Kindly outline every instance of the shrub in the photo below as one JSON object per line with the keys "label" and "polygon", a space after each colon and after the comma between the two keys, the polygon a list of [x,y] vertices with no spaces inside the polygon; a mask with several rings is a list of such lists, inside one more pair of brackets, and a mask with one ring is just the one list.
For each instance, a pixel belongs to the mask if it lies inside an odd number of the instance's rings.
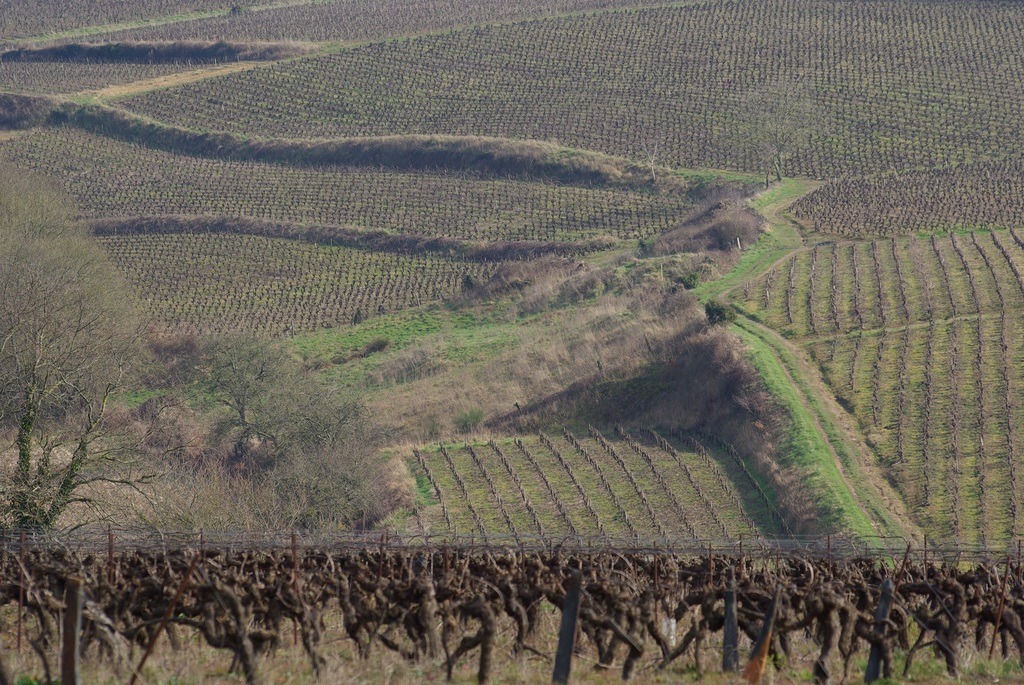
{"label": "shrub", "polygon": [[700,284],[700,273],[692,271],[683,275],[678,281],[688,290],[695,288]]}
{"label": "shrub", "polygon": [[459,432],[465,434],[473,431],[483,422],[484,416],[483,410],[479,408],[473,408],[457,415],[453,421],[456,428]]}
{"label": "shrub", "polygon": [[709,323],[714,325],[733,322],[736,318],[736,312],[730,307],[722,303],[713,300],[705,303],[705,312]]}
{"label": "shrub", "polygon": [[372,354],[384,351],[391,345],[391,341],[387,338],[382,336],[373,339],[363,348],[363,356],[368,356]]}

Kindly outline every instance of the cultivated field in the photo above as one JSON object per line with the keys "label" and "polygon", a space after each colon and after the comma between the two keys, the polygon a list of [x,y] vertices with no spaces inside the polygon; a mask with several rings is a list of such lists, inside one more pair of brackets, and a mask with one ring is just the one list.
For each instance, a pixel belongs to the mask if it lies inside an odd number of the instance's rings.
{"label": "cultivated field", "polygon": [[325,42],[354,42],[439,31],[460,27],[549,15],[658,4],[657,0],[522,0],[514,3],[507,0],[336,0],[325,2],[307,2],[269,9],[255,7],[252,11],[222,14],[214,17],[98,34],[95,40],[246,40],[269,41],[291,40]]}
{"label": "cultivated field", "polygon": [[1024,228],[1024,167],[1019,160],[996,163],[977,163],[957,167],[831,180],[793,205],[793,213],[818,232],[851,237],[870,235],[892,235],[939,232],[980,228]]}
{"label": "cultivated field", "polygon": [[1022,529],[1019,509],[1022,501],[1020,470],[1022,413],[1016,398],[1024,381],[1024,356],[1018,342],[1024,334],[1024,235],[1015,230],[853,242],[829,242],[798,252],[733,294],[738,305],[807,348],[820,366],[830,387],[856,418],[889,478],[897,485],[927,531],[944,531],[955,539],[982,543],[1018,535]]}
{"label": "cultivated field", "polygon": [[797,156],[788,172],[823,177],[952,165],[980,158],[1000,159],[1019,154],[1006,142],[1020,138],[1024,79],[1016,54],[1024,19],[1014,4],[947,2],[824,2],[759,0],[752,2],[701,2],[690,5],[606,12],[476,28],[360,47],[128,99],[125,106],[161,120],[213,130],[292,137],[438,133],[557,140],[566,145],[640,159],[656,148],[661,162],[673,166],[730,168],[757,172],[749,152],[734,143],[741,102],[762,83],[783,80],[804,84],[824,114],[825,133]]}
{"label": "cultivated field", "polygon": [[0,151],[17,164],[58,178],[84,215],[91,218],[172,215],[242,217],[325,226],[353,226],[399,234],[448,237],[478,241],[570,241],[606,236],[627,239],[648,238],[674,228],[693,203],[683,194],[660,195],[636,190],[573,186],[510,178],[484,178],[478,174],[444,170],[431,173],[339,166],[311,168],[252,162],[234,162],[168,153],[70,129],[40,130],[1,147]]}
{"label": "cultivated field", "polygon": [[[840,556],[848,547],[786,551],[751,544],[708,550],[684,544],[609,548],[561,541],[551,546],[485,547],[463,539],[324,537],[310,540],[189,535],[160,541],[116,537],[58,545],[35,540],[5,546],[5,560],[21,555],[19,562],[0,565],[0,587],[6,611],[25,618],[4,623],[4,640],[35,643],[5,652],[20,675],[31,662],[57,663],[65,595],[74,576],[87,590],[81,637],[87,682],[121,682],[126,671],[140,669],[147,678],[209,683],[412,682],[452,679],[456,682],[549,683],[561,618],[574,594],[578,599],[578,635],[572,661],[572,682],[686,682],[695,677],[715,683],[736,682],[740,674],[721,671],[728,596],[732,595],[737,669],[743,669],[767,614],[775,617],[765,680],[834,682],[861,675],[868,652],[877,649],[879,670],[888,678],[911,675],[914,682],[943,682],[943,676],[991,681],[1019,678],[1019,655],[1023,652],[1021,564],[974,557],[954,564],[955,554],[920,554],[890,566],[888,555]],[[875,620],[875,610],[887,593],[892,605],[886,622]],[[27,579],[31,589],[19,602],[14,598]]]}
{"label": "cultivated field", "polygon": [[313,244],[303,241],[212,233],[161,235],[103,236],[98,240],[127,279],[149,316],[173,329],[196,330],[209,333],[241,330],[278,336],[288,333],[355,323],[380,314],[449,297],[460,292],[467,278],[481,283],[499,266],[494,262],[472,262],[444,256],[427,254],[410,256]]}
{"label": "cultivated field", "polygon": [[578,435],[571,430],[479,444],[450,445],[416,451],[413,470],[424,482],[429,498],[437,503],[421,513],[419,525],[434,533],[455,532],[504,537],[593,537],[692,540],[749,538],[786,533],[785,525],[761,484],[740,460],[726,452],[717,453],[692,436],[678,434],[669,439],[651,429],[630,432],[620,427],[607,437],[593,428]]}
{"label": "cultivated field", "polygon": [[[696,286],[706,299],[722,293],[753,321],[741,321],[748,344],[783,333],[760,351],[761,374],[775,373],[775,388],[799,387],[787,406],[793,424],[775,435],[758,423],[768,454],[779,445],[824,459],[830,487],[855,491],[866,481],[882,495],[844,500],[868,531],[881,519],[868,509],[905,507],[925,532],[976,544],[1000,542],[1021,533],[1019,473],[1024,320],[1024,212],[1021,151],[1024,69],[1018,53],[1024,15],[1015,3],[966,1],[712,0],[656,5],[640,0],[315,2],[268,8],[153,1],[134,8],[108,1],[55,20],[58,5],[1,14],[0,37],[8,42],[47,32],[46,41],[196,41],[179,62],[158,64],[137,55],[126,62],[46,61],[0,63],[0,89],[26,94],[74,94],[65,100],[12,100],[11,126],[36,127],[0,141],[0,159],[50,177],[70,195],[153,319],[174,328],[216,332],[241,329],[271,335],[341,326],[439,300],[476,309],[466,316],[520,322],[554,308],[601,307],[603,294],[649,303]],[[709,458],[680,435],[614,434],[615,417],[596,431],[561,432],[575,418],[559,415],[539,434],[469,446],[420,449],[410,461],[432,503],[419,516],[424,528],[492,535],[577,535],[705,538],[786,533],[771,506],[783,493],[756,494],[728,453]],[[805,178],[789,225],[781,199],[766,212],[773,231],[757,244],[735,224],[716,225],[712,174],[765,174],[764,152],[749,145],[751,95],[773,83],[807,96],[815,122],[783,155],[781,174]],[[219,77],[196,70],[174,83],[176,72],[194,68],[187,53],[218,50],[224,39],[255,60]],[[518,271],[506,281],[474,290],[511,263],[553,253],[567,258],[556,268]],[[636,329],[629,340],[657,366],[672,337]],[[601,354],[585,376],[542,385],[554,396],[577,383],[604,382]],[[733,248],[743,254],[668,256],[673,246]],[[411,350],[390,350],[404,369],[433,345],[411,340]],[[686,217],[699,207],[709,234],[688,237]],[[721,287],[706,282],[739,259],[739,270]],[[873,460],[880,476],[864,479],[858,465]],[[627,398],[642,382],[620,377]],[[549,397],[515,398],[542,407]],[[424,427],[437,416],[410,417]]]}
{"label": "cultivated field", "polygon": [[93,26],[99,26],[171,16],[191,12],[228,12],[232,4],[226,0],[104,0],[100,2],[67,2],[63,0],[41,0],[37,2],[27,3],[16,0],[0,0],[0,39],[15,39],[54,33]]}
{"label": "cultivated field", "polygon": [[76,93],[81,91],[134,82],[178,73],[189,67],[185,64],[80,63],[64,62],[26,62],[0,61],[0,89],[32,94],[53,94]]}

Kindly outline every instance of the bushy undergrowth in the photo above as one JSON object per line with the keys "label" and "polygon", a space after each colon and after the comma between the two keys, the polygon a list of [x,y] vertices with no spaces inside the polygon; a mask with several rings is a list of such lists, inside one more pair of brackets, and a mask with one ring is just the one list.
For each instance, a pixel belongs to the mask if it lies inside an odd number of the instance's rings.
{"label": "bushy undergrowth", "polygon": [[186,63],[204,64],[246,60],[251,61],[274,61],[308,52],[309,48],[295,44],[247,43],[177,41],[172,42],[69,43],[46,47],[26,47],[9,50],[0,54],[0,61],[8,62],[131,63],[145,64]]}

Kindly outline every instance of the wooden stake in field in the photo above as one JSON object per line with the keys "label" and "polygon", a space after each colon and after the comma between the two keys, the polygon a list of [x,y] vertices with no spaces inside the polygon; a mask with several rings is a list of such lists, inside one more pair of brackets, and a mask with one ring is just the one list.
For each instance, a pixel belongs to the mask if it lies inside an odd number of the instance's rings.
{"label": "wooden stake in field", "polygon": [[562,609],[562,617],[552,679],[553,683],[563,684],[568,683],[571,667],[572,656],[575,646],[577,627],[577,621],[581,599],[581,574],[579,570],[572,569],[568,585],[567,592]]}
{"label": "wooden stake in field", "polygon": [[80,652],[83,602],[82,587],[82,577],[69,577],[65,588],[63,626],[63,638],[61,658],[61,685],[81,685],[80,660]]}
{"label": "wooden stake in field", "polygon": [[738,627],[736,600],[737,588],[734,568],[730,565],[728,587],[725,596],[723,652],[723,672],[734,672],[739,670]]}
{"label": "wooden stake in field", "polygon": [[781,590],[781,586],[777,585],[769,608],[765,616],[759,636],[753,648],[749,662],[742,676],[751,685],[756,685],[762,678],[767,664]]}
{"label": "wooden stake in field", "polygon": [[[884,637],[894,596],[894,582],[888,578],[883,581],[881,595],[875,616],[874,631],[876,635]],[[872,683],[880,678],[883,663],[883,653],[882,646],[876,643],[871,646],[869,658],[865,674],[865,683]]]}

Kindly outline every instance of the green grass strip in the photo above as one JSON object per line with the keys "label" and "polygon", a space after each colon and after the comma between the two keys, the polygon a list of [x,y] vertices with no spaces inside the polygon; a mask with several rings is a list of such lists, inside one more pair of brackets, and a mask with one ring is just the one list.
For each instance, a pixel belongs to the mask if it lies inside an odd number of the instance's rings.
{"label": "green grass strip", "polygon": [[[768,230],[763,233],[755,244],[745,249],[742,256],[735,266],[720,279],[703,283],[692,291],[703,302],[713,299],[753,278],[761,275],[775,263],[803,244],[796,226],[787,222],[772,222]],[[760,212],[776,207],[786,206],[807,192],[807,187],[802,181],[788,179],[777,186],[759,195],[750,203],[753,208]]]}
{"label": "green grass strip", "polygon": [[[833,414],[803,376],[798,360],[784,341],[775,334],[764,335],[755,324],[740,317],[736,323],[735,329],[754,352],[752,360],[770,390],[788,410],[794,422],[789,453],[797,465],[807,469],[812,482],[817,481],[811,491],[823,493],[821,503],[826,510],[835,512],[843,527],[862,536],[880,535],[905,537],[908,531],[889,510],[862,471],[854,449],[848,444]],[[829,450],[826,440],[840,461],[847,477],[845,482]],[[824,437],[814,424],[815,417]],[[789,372],[788,378],[782,368]]]}
{"label": "green grass strip", "polygon": [[782,405],[791,418],[791,426],[781,451],[786,461],[799,469],[809,491],[816,496],[815,505],[819,513],[819,522],[823,530],[832,532],[849,531],[861,536],[871,536],[879,534],[872,522],[858,505],[842,478],[824,438],[815,426],[812,416],[807,412],[795,388],[790,382],[775,349],[754,330],[752,323],[739,319],[734,329],[750,349],[749,359],[754,365],[769,391]]}

